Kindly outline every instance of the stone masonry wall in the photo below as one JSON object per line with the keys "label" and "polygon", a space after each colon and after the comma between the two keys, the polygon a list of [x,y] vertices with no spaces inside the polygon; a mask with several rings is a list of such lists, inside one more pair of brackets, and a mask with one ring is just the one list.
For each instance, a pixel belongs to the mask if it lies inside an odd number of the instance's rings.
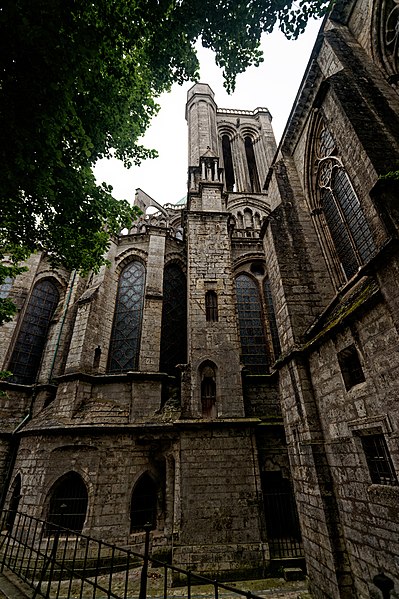
{"label": "stone masonry wall", "polygon": [[268,556],[266,546],[262,544],[263,533],[261,528],[260,511],[261,496],[255,442],[248,427],[219,427],[205,428],[199,424],[189,429],[185,428],[181,434],[181,492],[182,530],[179,544],[174,553],[185,568],[203,571],[215,577],[229,573],[237,577],[244,572],[260,573]]}
{"label": "stone masonry wall", "polygon": [[[88,508],[84,531],[88,535],[122,545],[134,546],[143,542],[144,537],[143,533],[130,533],[130,505],[133,488],[140,476],[147,471],[153,475],[162,488],[160,498],[164,497],[158,508],[158,537],[163,542],[172,533],[174,506],[174,485],[168,484],[158,465],[160,458],[168,461],[167,457],[174,454],[178,460],[173,438],[155,433],[150,437],[143,431],[129,431],[99,434],[94,429],[86,435],[71,432],[63,434],[27,436],[21,439],[20,448],[14,470],[13,481],[18,472],[21,476],[21,494],[20,509],[30,515],[41,518],[47,518],[49,507],[49,491],[58,478],[71,471],[79,473],[85,482],[88,493]],[[166,478],[174,477],[174,473],[169,471],[166,467]]]}
{"label": "stone masonry wall", "polygon": [[[189,408],[192,414],[198,417],[201,413],[199,368],[203,362],[210,359],[217,367],[217,413],[219,417],[235,417],[244,415],[239,357],[240,353],[235,308],[235,292],[232,274],[230,242],[227,229],[227,214],[219,213],[188,213],[188,315],[189,353],[192,372],[192,389]],[[218,322],[206,322],[205,295],[209,289],[216,291],[218,298]]]}
{"label": "stone masonry wall", "polygon": [[[394,467],[399,470],[398,440],[399,436],[399,412],[397,401],[399,386],[399,339],[397,331],[384,304],[378,304],[351,325],[341,331],[312,354],[310,364],[317,403],[319,408],[328,459],[331,469],[352,568],[360,598],[368,596],[373,588],[372,579],[381,569],[399,585],[396,560],[398,552],[399,516],[394,507],[399,500],[399,487],[372,484],[361,442],[361,435],[373,431],[384,433]],[[346,392],[337,358],[337,352],[354,343],[357,348],[366,380]]]}

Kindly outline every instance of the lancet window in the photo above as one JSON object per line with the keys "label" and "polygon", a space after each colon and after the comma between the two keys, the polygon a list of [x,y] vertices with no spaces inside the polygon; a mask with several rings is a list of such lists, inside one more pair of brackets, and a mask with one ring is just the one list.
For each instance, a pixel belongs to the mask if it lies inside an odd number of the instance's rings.
{"label": "lancet window", "polygon": [[346,279],[350,279],[357,271],[359,267],[370,259],[376,250],[372,234],[361,205],[345,169],[338,155],[338,151],[334,139],[322,119],[318,126],[314,147],[313,174],[313,182],[315,194],[315,208],[312,213],[318,221],[318,228],[325,239],[325,250],[333,249]]}
{"label": "lancet window", "polygon": [[137,370],[138,366],[143,309],[145,278],[145,270],[143,264],[137,261],[133,261],[125,267],[120,275],[111,341],[109,359],[109,373],[126,372],[130,370]]}
{"label": "lancet window", "polygon": [[153,530],[156,526],[158,491],[158,486],[148,472],[146,472],[139,479],[135,486],[132,494],[130,514],[131,523],[130,528],[130,532],[137,532],[143,530],[146,524],[150,524]]}
{"label": "lancet window", "polygon": [[187,361],[187,301],[186,278],[180,267],[174,263],[166,266],[164,271],[162,321],[161,334],[160,370],[171,374],[175,374],[176,365],[183,364]]}
{"label": "lancet window", "polygon": [[242,272],[236,277],[236,290],[237,306],[241,347],[241,360],[251,374],[260,374],[268,372],[271,364],[280,355],[281,351],[274,309],[269,280],[261,263],[255,262],[250,266],[250,273]]}
{"label": "lancet window", "polygon": [[252,373],[259,373],[267,371],[269,366],[269,358],[264,328],[262,308],[258,286],[254,280],[245,274],[237,276],[236,283],[237,304],[238,310],[240,339],[241,343],[242,360]]}
{"label": "lancet window", "polygon": [[253,142],[251,138],[247,136],[244,140],[246,158],[247,162],[249,178],[250,187],[249,191],[253,193],[260,193],[260,185],[255,156]]}
{"label": "lancet window", "polygon": [[35,382],[40,365],[47,338],[50,323],[59,300],[59,293],[55,284],[47,278],[38,282],[33,289],[26,309],[20,329],[14,348],[8,368],[13,374],[10,381],[21,384],[31,384]]}
{"label": "lancet window", "polygon": [[222,149],[223,155],[224,171],[226,190],[229,192],[233,192],[235,182],[233,162],[232,156],[231,143],[230,139],[228,135],[222,135]]}

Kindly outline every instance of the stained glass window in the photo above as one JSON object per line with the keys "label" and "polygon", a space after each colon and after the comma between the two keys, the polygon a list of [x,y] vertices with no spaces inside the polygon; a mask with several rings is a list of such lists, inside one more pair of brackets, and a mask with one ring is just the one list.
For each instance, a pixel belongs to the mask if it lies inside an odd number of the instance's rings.
{"label": "stained glass window", "polygon": [[334,198],[332,191],[328,189],[321,189],[321,204],[323,208],[326,221],[332,237],[337,254],[348,279],[352,277],[356,272],[358,268],[357,258],[352,246],[348,232],[344,224]]}
{"label": "stained glass window", "polygon": [[132,370],[137,370],[139,357],[144,295],[145,271],[143,264],[137,261],[133,261],[124,268],[120,276],[110,349],[109,366],[109,372],[117,373]]}
{"label": "stained glass window", "polygon": [[218,306],[217,295],[215,291],[211,290],[206,292],[205,299],[206,316],[206,320],[216,322],[218,321]]}
{"label": "stained glass window", "polygon": [[353,190],[346,172],[342,169],[335,168],[333,174],[332,185],[338,202],[340,206],[356,248],[363,263],[369,259],[375,253],[375,247],[371,232],[361,207],[359,200]]}
{"label": "stained glass window", "polygon": [[21,384],[31,384],[35,382],[40,365],[47,337],[50,322],[59,301],[59,293],[55,284],[46,279],[37,283],[32,291],[14,349],[8,368],[13,374],[10,381]]}
{"label": "stained glass window", "polygon": [[175,374],[175,368],[177,364],[184,364],[187,360],[187,301],[186,278],[180,267],[174,264],[166,266],[164,273],[162,321],[161,337],[160,370],[171,374]]}
{"label": "stained glass window", "polygon": [[236,282],[237,305],[238,309],[240,339],[241,343],[242,361],[251,373],[262,373],[268,371],[269,361],[263,323],[262,307],[258,288],[256,283],[249,276],[242,274],[237,277]]}
{"label": "stained glass window", "polygon": [[318,187],[320,191],[320,204],[323,209],[325,219],[339,259],[347,278],[351,278],[357,271],[360,265],[372,257],[375,252],[375,246],[370,228],[368,224],[360,203],[347,174],[337,157],[333,155],[336,151],[334,140],[322,122],[318,140],[317,154],[321,158],[316,161],[316,175]]}
{"label": "stained glass window", "polygon": [[275,359],[280,355],[281,349],[275,313],[271,291],[270,281],[267,277],[264,280],[264,293],[267,310],[268,317]]}

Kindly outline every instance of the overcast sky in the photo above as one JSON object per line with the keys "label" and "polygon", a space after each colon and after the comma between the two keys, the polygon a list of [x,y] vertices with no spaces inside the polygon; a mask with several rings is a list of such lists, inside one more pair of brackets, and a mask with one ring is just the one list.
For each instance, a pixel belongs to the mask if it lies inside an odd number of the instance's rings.
{"label": "overcast sky", "polygon": [[[277,142],[281,136],[304,72],[321,22],[311,21],[306,31],[297,41],[289,41],[278,31],[264,37],[262,43],[265,60],[260,67],[248,69],[246,73],[239,75],[237,80],[236,91],[230,96],[224,91],[221,71],[215,64],[212,52],[201,47],[199,53],[201,66],[200,81],[209,84],[215,93],[215,101],[219,108],[232,108],[250,110],[260,107],[267,107],[273,116],[272,123]],[[119,160],[103,160],[96,165],[95,173],[99,183],[105,181],[113,186],[115,197],[133,202],[135,189],[139,187],[161,204],[169,202],[174,204],[186,194],[187,183],[187,128],[185,118],[185,107],[187,91],[194,83],[188,83],[182,86],[175,85],[170,93],[161,95],[159,102],[162,108],[143,139],[144,146],[157,149],[159,158],[143,162],[141,166],[125,169]]]}

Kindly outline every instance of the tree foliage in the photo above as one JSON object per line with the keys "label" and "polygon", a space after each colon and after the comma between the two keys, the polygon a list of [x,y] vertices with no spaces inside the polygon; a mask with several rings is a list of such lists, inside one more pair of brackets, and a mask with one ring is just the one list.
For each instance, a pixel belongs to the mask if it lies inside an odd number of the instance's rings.
{"label": "tree foliage", "polygon": [[115,155],[128,167],[156,154],[138,142],[158,109],[155,98],[174,83],[197,79],[199,69],[194,44],[201,36],[203,45],[215,51],[217,63],[222,67],[227,90],[234,89],[236,75],[263,60],[258,46],[262,32],[270,32],[277,22],[287,36],[294,38],[303,31],[310,16],[321,16],[330,4],[325,0],[148,0],[3,0],[0,10],[0,113],[2,132],[0,139],[1,176],[0,181],[0,258],[9,254],[14,269],[20,258],[37,249],[45,249],[53,261],[85,271],[100,265],[111,234],[116,233],[132,219],[132,209],[127,202],[113,199],[111,186],[96,184],[92,168],[98,159]]}

